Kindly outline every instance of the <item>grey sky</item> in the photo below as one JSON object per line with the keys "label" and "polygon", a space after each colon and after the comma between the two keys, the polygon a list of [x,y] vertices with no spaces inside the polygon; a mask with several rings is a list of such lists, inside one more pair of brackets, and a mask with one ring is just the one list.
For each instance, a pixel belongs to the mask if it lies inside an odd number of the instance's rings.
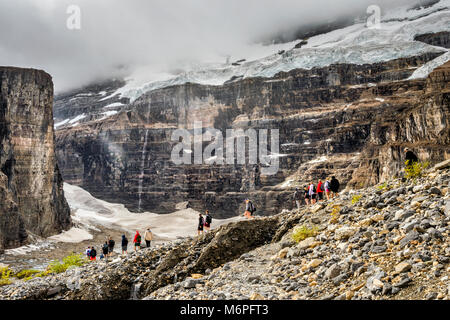
{"label": "grey sky", "polygon": [[[379,4],[384,11],[390,7],[413,2],[409,0],[214,0],[19,0],[0,0],[0,65],[10,65],[43,69],[52,75],[57,92],[80,86],[96,80],[124,75],[144,66],[153,72],[163,72],[177,68],[185,61],[196,62],[215,60],[238,51],[240,55],[231,58],[245,58],[245,48],[257,40],[280,31],[289,30],[308,23],[322,21],[344,15],[363,13],[369,4]],[[81,8],[81,30],[70,30],[66,27],[67,7],[73,4]]]}

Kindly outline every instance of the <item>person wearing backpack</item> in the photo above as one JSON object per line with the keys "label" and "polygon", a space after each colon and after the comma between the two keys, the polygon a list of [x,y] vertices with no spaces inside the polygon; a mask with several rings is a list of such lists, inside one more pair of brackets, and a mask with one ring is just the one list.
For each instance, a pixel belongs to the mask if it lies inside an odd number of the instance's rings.
{"label": "person wearing backpack", "polygon": [[144,235],[144,239],[146,243],[146,247],[150,247],[151,243],[151,242],[153,239],[153,235],[149,227],[148,227]]}
{"label": "person wearing backpack", "polygon": [[115,244],[115,241],[110,237],[109,236],[108,245],[109,255],[111,256],[113,252]]}
{"label": "person wearing backpack", "polygon": [[87,258],[90,259],[90,254],[91,248],[89,245],[85,253]]}
{"label": "person wearing backpack", "polygon": [[122,255],[125,254],[127,254],[128,239],[126,237],[124,233],[122,236],[122,244],[121,242],[122,250]]}
{"label": "person wearing backpack", "polygon": [[318,182],[317,188],[317,192],[318,202],[323,201],[323,198],[324,186],[321,179],[319,179]]}
{"label": "person wearing backpack", "polygon": [[315,204],[316,202],[316,193],[317,191],[315,185],[311,182],[309,187],[308,192],[311,202],[311,204]]}
{"label": "person wearing backpack", "polygon": [[329,179],[326,179],[325,183],[324,184],[325,196],[326,194],[327,200],[330,200],[330,194],[331,190],[330,187],[330,183]]}
{"label": "person wearing backpack", "polygon": [[257,210],[251,201],[252,200],[246,199],[245,202],[246,202],[246,206],[244,216],[249,219],[254,218],[253,215],[253,213]]}
{"label": "person wearing backpack", "polygon": [[212,222],[212,218],[208,210],[206,210],[206,213],[204,226],[206,231],[210,231],[210,227]]}
{"label": "person wearing backpack", "polygon": [[90,251],[90,258],[91,262],[92,260],[96,260],[96,257],[97,253],[94,247],[92,246],[91,250]]}
{"label": "person wearing backpack", "polygon": [[134,242],[134,251],[138,250],[140,249],[141,239],[141,234],[140,236],[139,231],[136,231],[136,234],[135,234],[133,242]]}
{"label": "person wearing backpack", "polygon": [[338,193],[340,185],[339,181],[338,181],[333,175],[330,183],[330,187],[332,194],[332,198],[335,198],[333,197],[338,196]]}
{"label": "person wearing backpack", "polygon": [[106,261],[108,256],[109,250],[108,243],[106,240],[102,247],[102,252],[103,254],[106,259]]}

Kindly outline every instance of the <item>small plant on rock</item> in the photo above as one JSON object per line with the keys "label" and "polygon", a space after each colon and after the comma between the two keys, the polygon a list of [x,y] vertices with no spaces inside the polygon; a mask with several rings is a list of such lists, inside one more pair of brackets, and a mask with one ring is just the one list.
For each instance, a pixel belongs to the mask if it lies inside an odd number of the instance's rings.
{"label": "small plant on rock", "polygon": [[11,273],[12,275],[12,270],[7,267],[2,267],[4,268],[0,268],[0,286],[11,284],[10,277]]}
{"label": "small plant on rock", "polygon": [[40,271],[38,270],[29,269],[25,269],[20,271],[14,275],[16,278],[21,279],[28,280],[32,278],[36,275],[40,273]]}
{"label": "small plant on rock", "polygon": [[353,206],[355,204],[361,199],[362,195],[355,195],[352,197],[352,201],[351,202]]}
{"label": "small plant on rock", "polygon": [[375,187],[379,190],[380,190],[380,191],[385,189],[388,190],[388,187],[387,182],[385,182],[382,184]]}
{"label": "small plant on rock", "polygon": [[339,205],[335,205],[337,206],[334,206],[330,215],[331,215],[331,218],[329,222],[333,224],[337,223],[339,219],[340,215],[340,213],[339,215],[341,209]]}
{"label": "small plant on rock", "polygon": [[411,164],[409,164],[409,160],[408,159],[405,163],[406,167],[405,168],[405,177],[408,179],[416,180],[417,178],[422,177],[425,170],[431,164],[427,161],[428,162],[414,162]]}
{"label": "small plant on rock", "polygon": [[317,235],[318,227],[316,226],[309,227],[305,225],[301,225],[303,226],[298,226],[294,228],[292,236],[292,239],[297,243],[309,237],[313,237],[313,236]]}

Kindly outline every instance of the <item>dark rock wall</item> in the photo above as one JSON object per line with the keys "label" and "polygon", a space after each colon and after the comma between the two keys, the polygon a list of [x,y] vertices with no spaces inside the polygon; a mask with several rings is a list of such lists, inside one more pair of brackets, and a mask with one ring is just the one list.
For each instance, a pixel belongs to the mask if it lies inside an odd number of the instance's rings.
{"label": "dark rock wall", "polygon": [[0,248],[6,248],[18,246],[26,241],[28,231],[41,236],[48,236],[62,231],[71,225],[70,210],[64,196],[62,179],[55,156],[52,106],[53,102],[53,85],[51,76],[42,71],[30,69],[23,69],[8,67],[0,67],[0,205]]}

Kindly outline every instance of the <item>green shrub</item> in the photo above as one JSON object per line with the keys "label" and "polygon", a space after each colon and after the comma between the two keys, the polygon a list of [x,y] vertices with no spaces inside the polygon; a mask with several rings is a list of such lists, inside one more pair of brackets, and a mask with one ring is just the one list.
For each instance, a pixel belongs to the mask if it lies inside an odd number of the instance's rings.
{"label": "green shrub", "polygon": [[362,195],[354,195],[352,198],[352,205],[356,203],[361,199]]}
{"label": "green shrub", "polygon": [[19,279],[24,279],[31,278],[35,275],[41,272],[42,271],[30,269],[24,269],[15,274],[14,276]]}
{"label": "green shrub", "polygon": [[49,273],[61,273],[66,271],[69,267],[74,266],[81,266],[87,262],[84,258],[84,255],[80,253],[81,254],[75,254],[75,253],[64,258],[63,257],[62,262],[61,262],[57,260],[51,262],[47,268],[46,272]]}
{"label": "green shrub", "polygon": [[405,168],[405,178],[414,180],[422,176],[425,170],[430,164],[427,160],[427,162],[414,162],[411,164],[409,164],[409,160],[408,159],[405,163],[406,167]]}
{"label": "green shrub", "polygon": [[332,223],[333,224],[338,222],[340,216],[340,212],[341,208],[339,205],[335,205],[332,210],[331,215],[330,223]]}
{"label": "green shrub", "polygon": [[0,286],[11,284],[10,277],[11,273],[12,275],[12,270],[7,267],[2,267],[4,268],[0,268]]}
{"label": "green shrub", "polygon": [[305,225],[301,225],[303,226],[299,226],[295,227],[293,231],[292,238],[297,243],[309,237],[312,237],[316,235],[319,227],[315,226],[311,227],[311,228]]}

